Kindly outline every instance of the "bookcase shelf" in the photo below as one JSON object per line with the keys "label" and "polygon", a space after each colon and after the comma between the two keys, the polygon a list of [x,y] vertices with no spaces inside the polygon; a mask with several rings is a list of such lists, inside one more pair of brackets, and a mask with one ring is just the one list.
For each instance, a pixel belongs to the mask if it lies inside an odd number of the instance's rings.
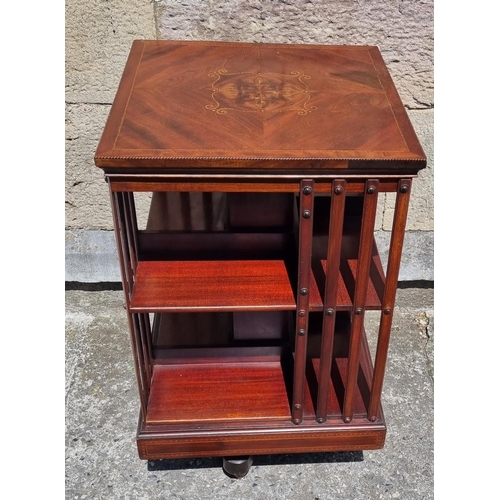
{"label": "bookcase shelf", "polygon": [[139,261],[130,306],[131,312],[163,312],[255,310],[295,310],[295,302],[284,262],[279,260],[217,261],[203,261]]}

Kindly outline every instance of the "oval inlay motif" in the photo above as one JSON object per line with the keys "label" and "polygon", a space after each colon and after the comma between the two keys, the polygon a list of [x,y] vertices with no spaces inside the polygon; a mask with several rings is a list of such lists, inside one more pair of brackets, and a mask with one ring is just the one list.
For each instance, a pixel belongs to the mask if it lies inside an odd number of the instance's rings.
{"label": "oval inlay motif", "polygon": [[208,77],[216,79],[212,84],[212,98],[215,104],[207,104],[205,108],[220,114],[226,114],[230,111],[249,112],[294,112],[300,115],[305,115],[319,108],[307,104],[311,98],[309,88],[305,81],[311,79],[309,75],[295,71],[289,74],[271,73],[230,73],[224,69],[209,73]]}

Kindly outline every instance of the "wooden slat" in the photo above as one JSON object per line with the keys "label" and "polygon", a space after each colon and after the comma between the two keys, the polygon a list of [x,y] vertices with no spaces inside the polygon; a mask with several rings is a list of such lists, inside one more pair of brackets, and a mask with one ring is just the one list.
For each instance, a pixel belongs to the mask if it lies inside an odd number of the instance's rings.
{"label": "wooden slat", "polygon": [[136,282],[130,304],[130,312],[187,312],[247,310],[295,310],[295,300],[284,262],[279,260],[251,261],[142,261],[138,264]]}
{"label": "wooden slat", "polygon": [[358,375],[359,359],[359,353],[364,320],[367,290],[368,289],[370,266],[372,258],[372,246],[374,238],[374,226],[376,214],[378,191],[378,180],[374,179],[366,181],[366,186],[361,227],[358,259],[358,265],[356,275],[356,284],[354,296],[352,327],[349,350],[348,373],[343,409],[343,420],[347,423],[352,422],[353,412],[353,402]]}
{"label": "wooden slat", "polygon": [[128,236],[128,232],[126,226],[126,219],[123,199],[124,193],[112,193],[112,202],[115,225],[115,231],[118,248],[118,251],[120,258],[122,278],[123,285],[127,301],[130,300],[135,276],[134,277],[135,266],[132,265],[132,259],[130,253],[130,248]]}
{"label": "wooden slat", "polygon": [[326,420],[330,375],[332,360],[335,320],[338,302],[338,293],[340,278],[340,264],[344,213],[346,192],[345,191],[345,181],[339,180],[332,183],[330,220],[328,242],[327,261],[325,271],[326,278],[322,338],[321,357],[319,371],[319,382],[317,402],[317,420],[321,423]]}
{"label": "wooden slat", "polygon": [[146,375],[144,362],[141,349],[137,321],[137,315],[127,312],[127,316],[129,327],[130,338],[133,354],[136,377],[138,386],[141,405],[141,416],[146,414],[150,388],[151,379]]}
{"label": "wooden slat", "polygon": [[145,394],[146,400],[149,398],[149,393],[152,373],[144,340],[143,332],[139,314],[131,314],[133,329],[133,341],[134,347],[137,353],[138,365],[142,381],[143,390]]}
{"label": "wooden slat", "polygon": [[130,192],[128,193],[124,193],[124,199],[126,202],[127,213],[126,215],[129,221],[131,235],[130,240],[131,249],[133,250],[134,260],[134,271],[136,266],[138,258],[138,243],[137,239],[138,227],[136,209],[135,205],[134,192]]}
{"label": "wooden slat", "polygon": [[311,279],[312,275],[311,268],[314,206],[314,182],[310,180],[302,180],[301,185],[299,215],[299,241],[298,264],[297,303],[295,346],[293,388],[292,419],[293,423],[298,424],[302,421],[303,415],[307,345],[307,336],[311,290]]}
{"label": "wooden slat", "polygon": [[148,381],[152,380],[151,379],[152,373],[152,359],[151,357],[152,353],[152,349],[150,337],[149,319],[149,315],[146,313],[136,314],[137,318],[138,328],[138,333],[140,337],[140,345],[142,352],[142,358],[144,363],[145,373]]}
{"label": "wooden slat", "polygon": [[[221,174],[211,181],[211,176],[207,174],[198,175],[194,174],[187,179],[183,176],[180,180],[175,174],[165,175],[160,174],[148,177],[143,175],[131,176],[127,174],[106,174],[112,191],[147,192],[227,192],[240,192],[299,193],[299,182],[303,175],[283,175],[276,179],[276,182],[264,182],[268,176],[260,176],[256,174],[249,175],[235,174],[233,182],[227,182],[227,178],[231,178],[231,174]],[[347,193],[364,193],[364,182],[360,179],[367,176],[353,175],[349,178],[346,174]],[[313,177],[317,185],[316,193],[330,193],[332,179],[331,175],[325,176],[318,175]],[[391,176],[380,176],[380,192],[394,192],[397,188],[397,181]],[[252,182],[251,179],[257,179],[262,177],[263,182]]]}
{"label": "wooden slat", "polygon": [[[126,306],[129,306],[132,291],[133,281],[132,271],[128,251],[128,242],[125,228],[122,198],[122,193],[113,192],[110,186],[110,191],[111,205],[115,231],[115,235],[117,247]],[[129,328],[129,332],[133,355],[134,365],[139,394],[141,409],[141,415],[145,415],[147,410],[147,402],[149,395],[150,379],[145,375],[144,364],[140,352],[140,342],[139,335],[133,315],[127,312],[127,317]]]}
{"label": "wooden slat", "polygon": [[[333,359],[330,373],[327,381],[329,390],[327,394],[325,414],[325,422],[340,418],[342,414],[343,397],[347,378],[348,358],[339,357]],[[367,385],[363,383],[359,384],[361,380],[365,381],[370,376],[371,372],[366,363],[360,359],[360,363],[358,375],[358,382],[355,387],[353,401],[353,419],[366,418],[368,398]],[[311,391],[313,380],[317,379],[319,385],[320,373],[320,358],[313,358],[311,361],[311,368],[309,376],[311,380],[309,391]],[[304,418],[308,417],[317,419],[318,412],[313,409],[312,395],[311,400],[305,402]],[[363,347],[359,357],[365,359]]]}
{"label": "wooden slat", "polygon": [[408,211],[411,186],[411,179],[404,179],[400,181],[396,202],[388,261],[386,285],[382,305],[382,310],[376,354],[371,397],[368,413],[368,418],[372,421],[376,419],[379,408],[390,337],[400,263],[402,252],[406,220]]}

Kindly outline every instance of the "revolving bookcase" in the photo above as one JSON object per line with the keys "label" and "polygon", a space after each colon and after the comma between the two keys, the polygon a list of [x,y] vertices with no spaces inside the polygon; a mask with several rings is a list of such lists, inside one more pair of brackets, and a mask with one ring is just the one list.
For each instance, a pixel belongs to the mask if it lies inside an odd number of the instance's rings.
{"label": "revolving bookcase", "polygon": [[[236,457],[269,454],[382,449],[386,432],[381,397],[412,180],[426,164],[425,156],[377,47],[361,46],[324,46],[140,40],[134,42],[95,156],[95,164],[102,169],[108,183],[140,401],[137,443],[140,459],[221,456],[226,469],[242,476],[249,467],[248,459],[239,471]],[[395,193],[394,221],[386,269],[382,264],[373,235],[378,206],[385,193]],[[377,347],[370,353],[363,322],[366,310],[381,311]],[[139,225],[136,210],[137,193],[149,193],[150,207],[147,223]]]}

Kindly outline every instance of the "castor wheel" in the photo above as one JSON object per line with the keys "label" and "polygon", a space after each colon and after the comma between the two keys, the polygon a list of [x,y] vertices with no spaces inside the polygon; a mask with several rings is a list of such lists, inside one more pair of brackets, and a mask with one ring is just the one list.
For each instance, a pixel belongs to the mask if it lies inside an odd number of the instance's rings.
{"label": "castor wheel", "polygon": [[244,477],[248,472],[253,462],[253,456],[246,456],[244,457],[237,457],[223,458],[223,469],[228,475],[239,479]]}

